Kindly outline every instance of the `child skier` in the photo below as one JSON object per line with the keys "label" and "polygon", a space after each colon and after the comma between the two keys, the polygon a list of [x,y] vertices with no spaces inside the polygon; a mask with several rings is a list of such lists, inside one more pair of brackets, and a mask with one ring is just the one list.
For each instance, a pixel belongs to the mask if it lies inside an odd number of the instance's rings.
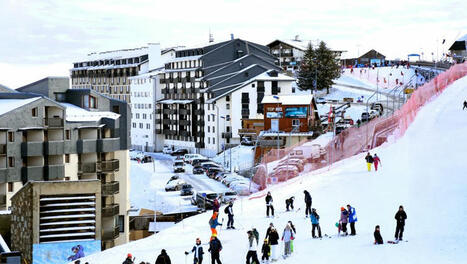
{"label": "child skier", "polygon": [[[192,252],[194,253],[194,258],[193,263],[196,264],[202,264],[204,251],[203,252],[203,248],[201,244],[201,240],[198,238],[196,239],[196,243],[194,246],[191,251]],[[190,253],[186,251],[185,250],[185,254],[187,255]]]}
{"label": "child skier", "polygon": [[312,236],[313,238],[317,238],[315,235],[315,229],[317,229],[318,233],[318,237],[321,238],[322,238],[320,225],[319,224],[319,218],[320,218],[318,214],[317,213],[315,208],[312,208],[312,212],[310,216],[312,224]]}
{"label": "child skier", "polygon": [[377,224],[375,228],[374,235],[375,240],[374,244],[384,244],[383,239],[380,233],[380,226],[378,225]]}
{"label": "child skier", "polygon": [[347,230],[348,215],[348,211],[343,207],[341,207],[341,211],[340,222],[341,229],[344,235],[346,236],[348,235]]}
{"label": "child skier", "polygon": [[264,239],[264,242],[262,248],[262,262],[265,263],[269,263],[269,256],[271,252],[271,248],[268,242],[268,239]]}

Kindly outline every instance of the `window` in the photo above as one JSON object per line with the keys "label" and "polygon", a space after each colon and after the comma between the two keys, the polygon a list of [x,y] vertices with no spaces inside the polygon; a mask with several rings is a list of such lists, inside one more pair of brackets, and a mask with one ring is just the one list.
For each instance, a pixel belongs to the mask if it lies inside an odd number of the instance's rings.
{"label": "window", "polygon": [[66,181],[70,181],[70,176],[65,176],[64,180]]}
{"label": "window", "polygon": [[292,93],[295,93],[295,87],[292,87]]}
{"label": "window", "polygon": [[213,116],[213,120],[211,121],[215,122],[215,116]]}
{"label": "window", "polygon": [[300,121],[297,119],[293,119],[292,122],[292,126],[297,127],[301,126],[300,125]]}
{"label": "window", "polygon": [[213,136],[213,144],[215,144],[215,138]]}
{"label": "window", "polygon": [[71,138],[71,131],[69,130],[65,130],[65,136],[66,140],[70,140]]}
{"label": "window", "polygon": [[[208,137],[208,144],[210,144],[210,137]],[[209,128],[209,127],[208,126],[208,128]]]}
{"label": "window", "polygon": [[226,109],[229,110],[230,108],[230,104],[228,102],[226,105]]}
{"label": "window", "polygon": [[147,115],[148,114],[144,114],[142,115],[144,120],[145,118],[146,120]]}
{"label": "window", "polygon": [[146,124],[146,129],[150,129],[150,124],[148,124],[150,123]]}
{"label": "window", "polygon": [[226,115],[226,121],[230,121],[230,115]]}
{"label": "window", "polygon": [[15,158],[13,157],[8,157],[8,166],[11,167],[15,167]]}
{"label": "window", "polygon": [[65,163],[70,163],[70,154],[65,154]]}
{"label": "window", "polygon": [[213,133],[215,133],[215,126],[213,126],[212,129]]}
{"label": "window", "polygon": [[136,128],[136,123],[134,121],[132,124],[133,129],[134,128]]}
{"label": "window", "polygon": [[210,126],[208,126],[208,133],[210,133]]}
{"label": "window", "polygon": [[118,218],[118,222],[119,232],[122,232],[120,233],[124,232],[124,217],[123,215],[119,215]]}
{"label": "window", "polygon": [[251,87],[252,85],[252,88],[255,88],[255,83],[252,83]]}
{"label": "window", "polygon": [[139,123],[139,128],[142,129],[143,129],[143,123]]}
{"label": "window", "polygon": [[14,136],[14,132],[8,132],[8,142],[14,142],[15,140]]}
{"label": "window", "polygon": [[32,115],[33,117],[37,117],[38,115],[38,108],[36,107],[34,108],[32,108]]}
{"label": "window", "polygon": [[210,115],[208,115],[208,123],[210,120]]}
{"label": "window", "polygon": [[13,192],[14,190],[14,186],[13,182],[8,182],[8,192]]}
{"label": "window", "polygon": [[226,101],[229,102],[230,100],[230,96],[228,94],[226,97]]}

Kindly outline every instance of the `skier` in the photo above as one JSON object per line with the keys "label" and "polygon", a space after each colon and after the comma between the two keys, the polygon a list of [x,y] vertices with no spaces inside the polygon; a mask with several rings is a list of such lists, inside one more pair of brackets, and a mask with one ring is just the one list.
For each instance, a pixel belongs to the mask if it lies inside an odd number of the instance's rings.
{"label": "skier", "polygon": [[262,261],[264,264],[265,260],[268,264],[269,262],[269,257],[271,253],[271,247],[268,242],[268,239],[264,239],[264,242],[262,246]]}
{"label": "skier", "polygon": [[405,221],[407,218],[406,212],[404,210],[402,205],[400,205],[399,209],[395,216],[397,223],[395,235],[395,240],[401,240],[403,239],[403,235],[405,223]]}
{"label": "skier", "polygon": [[290,256],[291,252],[291,240],[293,240],[293,232],[289,224],[287,224],[283,232],[281,240],[284,241],[284,258]]}
{"label": "skier", "polygon": [[[194,253],[194,264],[202,264],[204,251],[202,246],[201,244],[201,240],[198,238],[196,238],[196,243],[193,247],[191,251],[192,252]],[[186,251],[185,250],[185,255],[187,255],[190,253]]]}
{"label": "skier", "polygon": [[357,218],[355,208],[354,208],[349,205],[347,205],[348,213],[349,217],[349,221],[351,230],[351,234],[349,235],[353,236],[356,235],[355,224],[356,221],[357,223]]}
{"label": "skier", "polygon": [[133,259],[134,260],[131,253],[129,253],[128,252],[127,257],[122,264],[132,264],[134,263]]}
{"label": "skier", "polygon": [[384,244],[383,239],[380,233],[380,226],[378,225],[377,224],[375,228],[374,235],[375,240],[374,244]]}
{"label": "skier", "polygon": [[289,220],[288,223],[290,226],[292,231],[292,235],[293,237],[291,241],[290,242],[290,252],[293,253],[294,247],[293,241],[295,237],[296,233],[296,229],[292,222],[292,221]]}
{"label": "skier", "polygon": [[267,217],[269,217],[269,212],[271,209],[271,213],[272,217],[274,217],[274,213],[273,200],[272,196],[270,192],[268,192],[266,197],[265,198],[267,209]]}
{"label": "skier", "polygon": [[318,231],[318,237],[321,238],[322,238],[320,225],[319,224],[319,218],[320,218],[318,214],[317,213],[315,208],[313,208],[310,216],[312,224],[312,237],[314,238],[318,238],[315,235],[315,229],[319,230]]}
{"label": "skier", "polygon": [[213,212],[219,212],[220,204],[218,199],[216,197],[213,202]]}
{"label": "skier", "polygon": [[278,250],[279,240],[279,236],[277,231],[275,227],[272,227],[270,232],[269,235],[269,240],[271,247],[271,259],[272,261],[276,261],[278,258],[277,253],[278,255],[279,249]]}
{"label": "skier", "polygon": [[266,240],[269,236],[271,232],[271,231],[274,227],[273,223],[271,222],[266,232],[266,234],[265,238]]}
{"label": "skier", "polygon": [[367,167],[369,172],[371,171],[371,163],[373,163],[373,158],[369,152],[368,152],[365,158],[365,159],[367,163]]}
{"label": "skier", "polygon": [[235,229],[234,225],[233,227],[234,220],[233,207],[233,203],[234,202],[230,201],[228,206],[224,209],[224,211],[228,216],[227,229]]}
{"label": "skier", "polygon": [[378,164],[382,162],[381,161],[375,152],[373,159],[373,162],[375,169],[376,172],[378,168]]}
{"label": "skier", "polygon": [[304,199],[306,206],[305,213],[307,218],[311,213],[312,199],[312,198],[310,194],[307,190],[304,190],[304,197],[305,195]]}
{"label": "skier", "polygon": [[253,230],[249,230],[251,231],[247,231],[248,239],[248,252],[246,258],[246,264],[250,264],[250,259],[252,259],[253,263],[258,264],[259,264],[259,259],[258,261],[257,253],[258,237],[256,237]]}
{"label": "skier", "polygon": [[212,216],[209,221],[210,228],[211,228],[212,235],[217,235],[217,231],[216,228],[218,225],[222,225],[221,226],[223,225],[218,222],[218,212],[214,212]]}
{"label": "skier", "polygon": [[344,235],[346,236],[348,235],[347,230],[348,215],[348,211],[343,207],[341,207],[341,215],[340,219],[341,229]]}
{"label": "skier", "polygon": [[291,229],[293,232],[293,234],[296,234],[296,230],[294,225],[293,225],[292,221],[289,220],[288,223],[290,225]]}
{"label": "skier", "polygon": [[361,120],[359,118],[356,123],[357,123],[357,128],[359,128],[361,124]]}
{"label": "skier", "polygon": [[293,195],[292,197],[289,197],[291,198],[285,200],[286,204],[286,211],[290,211],[289,207],[293,210],[294,210],[294,206],[293,203],[295,198],[294,197]]}
{"label": "skier", "polygon": [[467,100],[465,100],[463,104],[463,111],[466,107],[467,109]]}
{"label": "skier", "polygon": [[155,264],[171,264],[171,262],[170,258],[167,254],[165,249],[162,249],[160,254],[157,258]]}
{"label": "skier", "polygon": [[211,254],[211,264],[215,264],[217,261],[217,264],[222,264],[222,262],[220,260],[220,252],[222,249],[222,245],[216,234],[213,234],[209,243],[209,247],[208,252],[212,253]]}

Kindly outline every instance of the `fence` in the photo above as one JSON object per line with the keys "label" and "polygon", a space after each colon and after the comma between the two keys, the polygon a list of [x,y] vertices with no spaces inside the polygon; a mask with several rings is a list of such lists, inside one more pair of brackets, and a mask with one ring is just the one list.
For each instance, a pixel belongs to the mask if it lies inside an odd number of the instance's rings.
{"label": "fence", "polygon": [[[287,180],[299,175],[295,172],[304,173],[329,166],[333,163],[379,146],[388,140],[389,135],[396,139],[402,137],[415,118],[417,113],[421,107],[438,96],[449,85],[456,80],[467,75],[467,63],[453,65],[449,70],[440,74],[430,81],[414,91],[406,102],[400,109],[394,111],[392,116],[375,118],[359,128],[355,127],[348,128],[336,136],[325,146],[315,146],[312,141],[305,140],[294,145],[283,149],[274,149],[262,156],[260,164],[253,178],[253,182],[260,185],[260,189],[266,188],[268,184]],[[293,161],[287,157],[297,157],[294,162],[303,164],[303,169],[299,166],[294,166],[291,170],[287,163]],[[281,163],[284,169],[275,168]],[[296,161],[298,159],[303,161]]]}

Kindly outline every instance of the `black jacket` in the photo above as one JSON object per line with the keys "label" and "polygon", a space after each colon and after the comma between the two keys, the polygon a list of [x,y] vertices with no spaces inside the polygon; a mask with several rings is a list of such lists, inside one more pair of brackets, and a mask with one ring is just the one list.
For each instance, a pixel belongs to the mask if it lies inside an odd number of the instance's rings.
{"label": "black jacket", "polygon": [[308,191],[305,190],[304,192],[305,196],[305,202],[306,204],[310,204],[311,206],[312,202],[312,198]]}
{"label": "black jacket", "polygon": [[371,155],[367,155],[365,158],[366,162],[369,163],[373,163],[373,157]]}
{"label": "black jacket", "polygon": [[278,245],[279,240],[279,236],[277,232],[277,231],[275,232],[270,232],[269,237],[269,241],[271,245]]}
{"label": "black jacket", "polygon": [[383,238],[381,236],[380,232],[375,230],[374,232],[374,236],[376,244],[383,244],[384,242],[383,243]]}
{"label": "black jacket", "polygon": [[395,218],[397,222],[397,224],[405,225],[405,220],[407,219],[407,215],[406,215],[405,211],[401,210],[403,211],[398,211],[395,216]]}
{"label": "black jacket", "polygon": [[267,239],[271,232],[272,227],[268,227],[268,230],[267,228],[265,239]]}
{"label": "black jacket", "polygon": [[219,239],[215,238],[209,242],[209,247],[208,251],[212,254],[220,252],[222,249],[222,245]]}
{"label": "black jacket", "polygon": [[124,262],[121,264],[133,264],[134,262],[130,259],[132,258],[126,258]]}
{"label": "black jacket", "polygon": [[267,195],[265,198],[266,204],[268,204],[273,201],[272,195]]}
{"label": "black jacket", "polygon": [[166,254],[161,253],[157,258],[155,264],[171,264],[171,262],[170,257]]}
{"label": "black jacket", "polygon": [[261,250],[264,255],[268,255],[270,252],[270,245],[265,243],[264,245],[263,243],[262,249],[263,250]]}

